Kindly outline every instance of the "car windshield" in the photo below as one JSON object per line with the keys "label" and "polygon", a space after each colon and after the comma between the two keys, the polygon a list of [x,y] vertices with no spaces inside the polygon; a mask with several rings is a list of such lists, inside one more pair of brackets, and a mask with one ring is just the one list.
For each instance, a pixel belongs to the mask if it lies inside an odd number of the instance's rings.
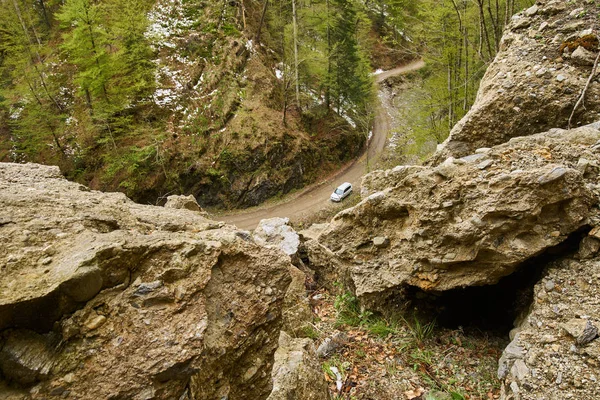
{"label": "car windshield", "polygon": [[340,195],[344,194],[343,193],[343,189],[342,191],[340,188],[337,188],[334,193]]}

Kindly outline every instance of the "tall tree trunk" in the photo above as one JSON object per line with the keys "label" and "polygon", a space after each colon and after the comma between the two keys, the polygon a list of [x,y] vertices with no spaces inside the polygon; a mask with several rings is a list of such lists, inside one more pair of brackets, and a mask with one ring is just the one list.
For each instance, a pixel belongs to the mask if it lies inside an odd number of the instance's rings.
{"label": "tall tree trunk", "polygon": [[[285,48],[285,27],[283,27],[281,31],[281,48],[282,60],[281,60],[283,68],[282,85],[283,106],[282,113],[282,120],[284,127],[287,127],[287,108],[288,104],[287,99],[288,82],[287,75],[285,65],[286,65]],[[280,2],[279,13],[279,17],[282,18],[282,2]],[[268,3],[268,0],[264,1]]]}
{"label": "tall tree trunk", "polygon": [[90,115],[91,116],[93,116],[94,112],[91,96],[88,88],[85,88],[84,90],[86,98],[86,101]]}
{"label": "tall tree trunk", "polygon": [[489,38],[487,27],[485,20],[484,7],[484,0],[477,0],[477,3],[479,10],[480,25],[481,25],[483,40],[484,38],[488,51],[488,60],[486,61],[492,60],[493,56],[492,50]]}
{"label": "tall tree trunk", "polygon": [[264,3],[263,9],[261,14],[261,18],[259,24],[255,38],[257,45],[260,43],[260,38],[262,26],[263,26],[268,6],[269,2],[269,0],[265,0]]}
{"label": "tall tree trunk", "polygon": [[450,55],[450,59],[448,60],[447,71],[447,89],[449,94],[448,109],[448,128],[449,132],[452,129],[454,117],[454,90],[452,80],[452,60]]}
{"label": "tall tree trunk", "polygon": [[326,0],[326,16],[327,24],[326,28],[327,44],[327,79],[325,93],[325,100],[328,113],[330,108],[331,103],[330,94],[330,88],[331,66],[331,41],[330,22],[329,17],[330,19],[330,4],[329,0]]}
{"label": "tall tree trunk", "polygon": [[50,21],[49,19],[47,10],[45,5],[45,1],[43,0],[39,0],[40,5],[42,10],[43,17],[47,27],[49,30],[51,27]]}
{"label": "tall tree trunk", "polygon": [[463,110],[466,112],[469,106],[470,101],[469,100],[469,83],[470,79],[469,74],[469,59],[468,36],[468,30],[469,29],[465,28],[464,37],[463,35],[464,41],[465,54],[464,73],[464,95]]}
{"label": "tall tree trunk", "polygon": [[[60,111],[64,111],[60,105],[50,93],[45,81],[44,74],[39,70],[37,66],[33,60],[33,54],[31,53],[31,49],[32,41],[29,32],[25,23],[22,17],[20,9],[16,0],[13,0],[13,5],[27,42],[27,52],[29,56],[29,61],[35,70],[38,76],[46,94],[51,101],[57,108]],[[39,52],[36,51],[35,53],[37,60],[42,67],[44,65]]]}
{"label": "tall tree trunk", "polygon": [[491,0],[488,0],[488,4],[487,8],[491,23],[492,23],[493,34],[494,38],[494,47],[495,53],[498,51],[500,39],[499,35],[499,31],[498,27],[499,23],[498,19],[498,15],[494,16],[491,6]]}
{"label": "tall tree trunk", "polygon": [[243,26],[244,30],[246,30],[246,12],[245,5],[243,0],[240,0],[240,7],[242,16]]}
{"label": "tall tree trunk", "polygon": [[[95,62],[99,70],[101,70],[99,59],[99,55],[98,54],[93,31],[92,26],[92,22],[89,16],[89,10],[86,8],[85,12],[86,16],[86,23],[88,30],[89,35],[92,48],[92,52],[94,56]],[[102,89],[104,98],[106,103],[110,104],[105,84],[106,83],[102,82]],[[89,95],[89,92],[86,94]]]}
{"label": "tall tree trunk", "polygon": [[298,38],[297,17],[296,0],[292,0],[293,24],[293,30],[294,52],[295,86],[296,97],[296,101],[298,109],[301,110],[300,100],[299,79],[299,73],[298,50]]}

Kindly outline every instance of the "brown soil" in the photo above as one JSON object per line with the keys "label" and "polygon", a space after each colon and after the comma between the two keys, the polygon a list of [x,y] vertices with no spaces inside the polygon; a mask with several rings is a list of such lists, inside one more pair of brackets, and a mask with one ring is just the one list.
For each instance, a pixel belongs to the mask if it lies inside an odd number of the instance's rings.
{"label": "brown soil", "polygon": [[[434,322],[427,322],[408,317],[399,320],[385,319],[349,309],[345,299],[340,293],[336,296],[322,289],[311,295],[311,303],[316,320],[313,334],[317,337],[316,346],[326,338],[344,332],[345,337],[335,351],[321,359],[324,373],[334,400],[452,400],[499,399],[499,382],[496,377],[497,361],[507,341],[500,337],[472,329],[449,329],[436,327]],[[343,385],[339,390],[330,367],[335,367],[341,372]],[[353,314],[358,320],[353,323],[347,314]]]}

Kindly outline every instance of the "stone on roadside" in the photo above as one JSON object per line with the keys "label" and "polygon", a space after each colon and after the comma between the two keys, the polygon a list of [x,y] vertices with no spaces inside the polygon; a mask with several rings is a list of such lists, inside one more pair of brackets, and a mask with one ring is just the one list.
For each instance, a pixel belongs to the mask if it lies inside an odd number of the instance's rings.
{"label": "stone on roadside", "polygon": [[185,209],[202,213],[204,212],[197,202],[193,195],[186,196],[182,195],[172,195],[167,197],[167,201],[164,206],[165,208],[180,209]]}

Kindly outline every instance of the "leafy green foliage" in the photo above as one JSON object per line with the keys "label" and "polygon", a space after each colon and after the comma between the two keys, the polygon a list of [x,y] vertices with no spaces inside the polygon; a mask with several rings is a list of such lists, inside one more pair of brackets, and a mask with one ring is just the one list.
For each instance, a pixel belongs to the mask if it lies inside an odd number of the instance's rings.
{"label": "leafy green foliage", "polygon": [[[367,47],[369,43],[366,38],[370,29],[371,22],[367,17],[364,4],[353,0],[318,0],[310,2],[297,1],[297,36],[299,58],[298,73],[299,85],[302,89],[300,104],[295,105],[303,112],[308,112],[325,104],[328,110],[332,109],[339,114],[348,116],[354,120],[358,120],[374,101],[374,93]],[[278,9],[272,9],[270,16],[270,31],[279,32],[279,44],[281,51],[283,78],[281,82],[281,101],[286,108],[292,99],[292,89],[295,84],[294,43],[294,34],[291,1],[281,3]]]}

